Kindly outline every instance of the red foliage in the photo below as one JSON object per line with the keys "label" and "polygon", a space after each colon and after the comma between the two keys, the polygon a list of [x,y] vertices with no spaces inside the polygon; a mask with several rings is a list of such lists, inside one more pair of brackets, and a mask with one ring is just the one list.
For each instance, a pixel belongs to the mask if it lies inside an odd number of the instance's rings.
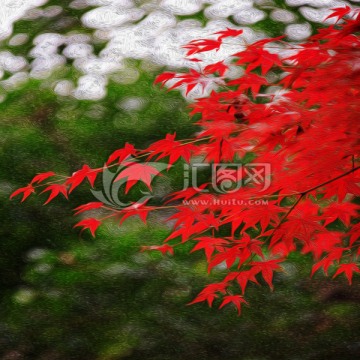
{"label": "red foliage", "polygon": [[[78,213],[99,208],[110,213],[102,219],[84,219],[74,226],[90,229],[93,235],[102,221],[112,216],[122,220],[137,215],[145,222],[148,212],[170,207],[174,213],[169,219],[174,225],[165,245],[143,247],[142,250],[156,250],[173,255],[173,246],[189,241],[194,242],[193,251],[204,250],[209,270],[222,264],[230,271],[221,283],[209,284],[192,303],[207,301],[210,307],[216,298],[223,297],[220,308],[232,302],[240,313],[241,304],[246,302],[243,297],[249,284],[264,282],[272,289],[274,273],[283,270],[282,264],[293,251],[313,255],[314,263],[312,274],[321,269],[335,277],[343,273],[351,285],[353,274],[359,273],[360,238],[359,207],[354,199],[360,195],[359,183],[360,123],[358,118],[360,111],[360,15],[347,7],[334,9],[333,17],[353,16],[339,24],[321,30],[304,44],[288,44],[280,38],[266,39],[244,47],[229,59],[205,66],[202,70],[180,74],[165,72],[154,81],[162,86],[173,80],[170,89],[185,87],[187,93],[200,83],[204,89],[209,82],[221,80],[222,89],[196,101],[191,107],[191,114],[201,114],[198,124],[203,129],[191,140],[175,140],[175,135],[170,135],[139,152],[129,143],[122,149],[116,150],[106,162],[110,168],[115,160],[124,167],[115,180],[126,179],[125,194],[140,180],[150,188],[150,182],[161,173],[146,161],[168,159],[169,166],[178,161],[189,162],[195,156],[205,159],[203,163],[240,164],[246,154],[252,154],[257,164],[267,164],[271,170],[268,187],[258,182],[254,173],[252,182],[245,177],[237,180],[245,182],[237,190],[223,191],[218,182],[208,182],[169,194],[164,206],[145,206],[145,202],[122,208],[107,206],[100,202],[85,204],[75,209]],[[52,190],[48,202],[60,193],[66,196],[87,177],[92,187],[101,169],[91,169],[86,165],[60,185],[50,185],[45,191]],[[218,51],[224,38],[240,36],[242,31],[227,29],[217,33],[218,38],[194,40],[185,46],[188,56],[208,51]],[[55,174],[46,173],[34,178],[31,184],[14,192],[11,197],[22,194],[24,200],[41,184],[36,184]],[[244,75],[236,79],[226,78],[228,67],[244,67]],[[345,231],[334,231],[331,226],[336,221]],[[145,157],[145,163],[134,162]],[[123,163],[131,155],[132,162]],[[237,287],[240,294],[233,294]]]}

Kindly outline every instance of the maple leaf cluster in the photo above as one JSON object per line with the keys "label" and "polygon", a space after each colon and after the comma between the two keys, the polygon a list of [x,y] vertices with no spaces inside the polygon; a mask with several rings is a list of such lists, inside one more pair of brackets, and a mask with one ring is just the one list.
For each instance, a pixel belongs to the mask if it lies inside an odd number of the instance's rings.
{"label": "maple leaf cluster", "polygon": [[[200,59],[188,58],[199,64],[199,71],[191,69],[186,73],[164,72],[154,81],[164,86],[171,81],[170,89],[185,88],[187,94],[197,86],[205,87],[212,81],[222,85],[219,90],[195,101],[191,106],[191,115],[199,114],[201,118],[196,124],[202,129],[192,140],[176,140],[174,134],[152,144],[147,149],[137,150],[130,143],[112,153],[107,161],[107,167],[122,166],[122,170],[114,181],[126,180],[125,194],[140,181],[150,189],[154,178],[162,174],[151,163],[167,160],[168,170],[177,161],[190,162],[195,156],[210,164],[241,163],[250,152],[257,163],[269,164],[271,171],[270,185],[264,190],[256,181],[231,192],[216,192],[210,182],[169,194],[164,206],[153,206],[146,201],[119,208],[100,202],[93,202],[76,207],[76,215],[92,210],[110,213],[102,217],[84,218],[74,226],[91,231],[93,236],[102,222],[111,217],[118,219],[121,223],[129,217],[138,216],[146,223],[148,213],[170,207],[174,213],[169,219],[173,229],[163,245],[142,247],[141,251],[156,250],[164,254],[174,254],[174,247],[187,241],[194,244],[192,251],[204,251],[209,270],[222,265],[228,269],[228,275],[219,283],[209,284],[191,303],[206,301],[211,306],[216,298],[221,298],[220,308],[232,302],[240,313],[242,303],[246,305],[245,294],[249,284],[267,284],[272,290],[274,273],[283,270],[283,264],[292,252],[310,254],[314,260],[312,274],[321,269],[335,277],[343,273],[351,284],[354,273],[359,273],[360,239],[359,206],[355,200],[360,194],[359,158],[360,152],[360,64],[360,14],[348,7],[335,9],[329,17],[337,17],[337,23],[320,31],[301,44],[290,44],[281,37],[262,40],[240,46],[240,51],[222,61],[202,67]],[[93,188],[102,169],[91,169],[86,165],[65,180],[54,178],[42,192],[51,192],[46,204],[59,194],[66,197],[86,179]],[[218,51],[228,37],[241,38],[242,30],[227,29],[212,35],[212,39],[195,40],[186,45],[187,57],[210,51]],[[16,190],[11,196],[23,195],[22,202],[56,174],[48,172],[36,176],[26,187]],[[239,78],[229,79],[225,76],[232,67],[241,67],[244,71]],[[265,199],[267,204],[255,205],[250,200]],[[334,223],[341,224],[342,231],[334,229]]]}

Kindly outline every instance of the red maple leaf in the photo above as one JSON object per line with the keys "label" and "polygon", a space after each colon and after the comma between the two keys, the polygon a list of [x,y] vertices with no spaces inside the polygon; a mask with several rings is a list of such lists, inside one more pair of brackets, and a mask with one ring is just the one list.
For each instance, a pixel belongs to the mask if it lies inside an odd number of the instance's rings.
{"label": "red maple leaf", "polygon": [[101,223],[102,222],[94,218],[88,218],[90,219],[85,219],[81,221],[74,225],[74,229],[76,227],[82,227],[82,228],[81,232],[85,230],[85,229],[89,229],[93,237],[95,237],[95,233],[97,229]]}
{"label": "red maple leaf", "polygon": [[151,191],[151,184],[153,177],[158,175],[161,173],[157,169],[149,165],[140,163],[132,163],[131,165],[122,171],[118,175],[115,179],[116,182],[122,179],[127,179],[126,184],[125,191],[126,195],[130,189],[136,184],[140,181],[143,182]]}
{"label": "red maple leaf", "polygon": [[227,37],[236,37],[242,34],[243,32],[243,30],[238,30],[230,28],[226,28],[226,30],[220,31],[213,34],[220,34],[220,36],[216,39],[219,40],[220,40]]}
{"label": "red maple leaf", "polygon": [[218,51],[221,45],[222,44],[221,39],[214,40],[206,39],[201,39],[197,40],[193,40],[186,45],[182,47],[188,50],[185,56],[189,56],[198,53],[210,51],[214,50]]}
{"label": "red maple leaf", "polygon": [[49,197],[45,203],[43,204],[45,205],[47,204],[60,194],[64,194],[62,195],[67,199],[68,199],[68,195],[66,186],[62,184],[54,184],[50,185],[41,192],[42,193],[49,191],[50,191],[50,193]]}
{"label": "red maple leaf", "polygon": [[278,264],[278,263],[283,261],[283,259],[277,259],[273,260],[269,260],[260,262],[252,262],[249,264],[253,266],[253,271],[256,272],[261,272],[263,278],[268,285],[269,285],[270,289],[273,289],[272,278],[273,280],[273,272],[277,270],[281,270],[281,268]]}
{"label": "red maple leaf", "polygon": [[345,16],[349,14],[352,10],[349,6],[345,6],[345,7],[332,8],[331,10],[334,11],[324,19],[324,21],[326,20],[334,17],[337,18],[336,21],[337,22]]}
{"label": "red maple leaf", "polygon": [[51,172],[47,172],[43,173],[37,175],[32,179],[31,184],[40,183],[47,179],[48,178],[53,176],[56,175],[55,173],[50,171]]}
{"label": "red maple leaf", "polygon": [[157,156],[157,160],[161,159],[168,156],[169,158],[169,164],[168,168],[178,160],[182,157],[185,161],[189,162],[190,160],[191,154],[195,151],[196,147],[191,143],[185,144],[175,140],[176,134],[167,134],[165,139],[156,142],[143,151],[143,153],[149,152],[150,154],[146,160],[150,160]]}
{"label": "red maple leaf", "polygon": [[245,290],[249,281],[256,283],[258,286],[259,284],[255,276],[257,273],[258,269],[254,267],[249,270],[242,271],[237,275],[236,279],[241,289],[243,294],[245,293]]}
{"label": "red maple leaf", "polygon": [[238,312],[238,315],[242,314],[241,313],[241,304],[246,303],[244,304],[248,304],[246,300],[240,295],[226,295],[228,296],[224,296],[223,301],[219,307],[220,309],[224,307],[226,305],[231,303],[232,304],[235,306]]}
{"label": "red maple leaf", "polygon": [[339,247],[342,243],[343,238],[343,234],[339,232],[334,232],[326,231],[328,232],[315,233],[311,238],[311,240],[305,243],[302,252],[305,254],[310,252],[314,255],[314,259],[318,261],[323,254],[332,251],[335,247]]}
{"label": "red maple leaf", "polygon": [[329,224],[337,219],[341,220],[345,225],[349,226],[351,222],[351,218],[355,219],[358,215],[357,211],[359,211],[360,209],[359,205],[347,202],[341,203],[331,203],[328,207],[326,207],[322,215],[325,220],[324,225],[325,226]]}
{"label": "red maple leaf", "polygon": [[352,284],[352,278],[354,273],[360,273],[360,270],[358,266],[354,263],[349,263],[345,264],[340,264],[339,268],[338,269],[335,273],[333,277],[334,278],[336,277],[342,273],[344,273],[350,285]]}
{"label": "red maple leaf", "polygon": [[77,215],[84,212],[96,209],[102,208],[105,205],[101,202],[92,202],[85,204],[81,205],[73,210],[75,211],[74,215]]}
{"label": "red maple leaf", "polygon": [[162,88],[166,83],[167,82],[172,79],[176,77],[176,73],[170,72],[165,72],[157,76],[154,82],[155,84],[160,83]]}
{"label": "red maple leaf", "polygon": [[203,74],[200,73],[193,69],[190,69],[188,73],[182,74],[178,74],[173,78],[175,79],[179,79],[168,89],[170,90],[181,87],[181,86],[185,85],[186,91],[186,95],[193,89],[194,89],[196,85],[201,84],[205,89],[206,85],[206,82],[204,82],[204,78]]}
{"label": "red maple leaf", "polygon": [[224,61],[219,61],[219,62],[212,64],[206,66],[203,71],[205,75],[211,74],[215,74],[213,73],[218,72],[220,76],[224,76],[224,75],[229,68],[228,66],[224,64]]}
{"label": "red maple leaf", "polygon": [[109,157],[106,163],[108,165],[112,163],[116,160],[118,164],[120,164],[130,156],[132,155],[135,156],[136,154],[136,150],[132,144],[126,143],[124,148],[123,149],[119,149],[112,153]]}
{"label": "red maple leaf", "polygon": [[322,259],[316,263],[314,265],[312,269],[311,276],[313,276],[315,272],[319,270],[321,268],[323,268],[325,274],[327,275],[330,266],[334,265],[334,263],[339,261],[344,251],[344,250],[348,250],[345,248],[337,247],[333,247],[335,248],[330,249],[328,254]]}
{"label": "red maple leaf", "polygon": [[252,94],[254,96],[258,95],[259,92],[261,87],[265,85],[268,85],[268,81],[264,78],[252,73],[249,73],[237,79],[229,81],[227,85],[239,85],[238,90],[241,91],[245,91],[251,88]]}
{"label": "red maple leaf", "polygon": [[193,240],[198,241],[198,242],[191,251],[192,252],[204,249],[206,256],[207,260],[210,260],[211,256],[216,249],[218,249],[218,250],[223,248],[223,245],[225,245],[229,243],[229,241],[221,238],[204,237],[200,237]]}
{"label": "red maple leaf", "polygon": [[23,202],[27,198],[33,193],[35,193],[35,190],[31,184],[30,184],[25,187],[21,188],[20,188],[16,190],[10,195],[10,199],[11,199],[16,196],[22,194],[23,196],[21,202]]}
{"label": "red maple leaf", "polygon": [[211,307],[213,302],[218,296],[216,293],[219,292],[223,294],[227,291],[226,290],[227,284],[220,282],[221,283],[217,283],[211,284],[205,287],[198,295],[193,301],[188,304],[189,305],[205,301],[207,301],[209,306]]}
{"label": "red maple leaf", "polygon": [[282,63],[279,58],[278,54],[273,54],[266,50],[260,46],[270,42],[277,41],[283,37],[278,37],[278,38],[262,40],[248,46],[247,50],[232,55],[240,58],[236,62],[240,65],[247,64],[246,71],[248,73],[258,67],[261,67],[261,71],[262,75],[266,75],[269,71],[274,65],[281,67]]}
{"label": "red maple leaf", "polygon": [[360,223],[358,223],[352,227],[349,233],[351,236],[350,235],[350,240],[349,245],[352,246],[359,238],[360,240]]}
{"label": "red maple leaf", "polygon": [[82,169],[79,170],[74,173],[73,174],[65,183],[66,185],[70,185],[69,194],[87,178],[91,186],[93,187],[98,173],[102,172],[102,169],[92,169],[87,165],[83,165]]}
{"label": "red maple leaf", "polygon": [[120,225],[128,218],[132,216],[139,216],[139,217],[145,224],[149,212],[154,208],[149,206],[145,206],[146,202],[147,203],[148,199],[141,203],[135,203],[121,210],[120,213],[122,216],[120,220]]}

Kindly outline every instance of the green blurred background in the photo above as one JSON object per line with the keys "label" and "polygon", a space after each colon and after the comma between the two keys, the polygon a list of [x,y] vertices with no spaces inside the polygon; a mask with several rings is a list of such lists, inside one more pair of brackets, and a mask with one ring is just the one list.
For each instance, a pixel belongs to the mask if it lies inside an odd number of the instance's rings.
{"label": "green blurred background", "polygon": [[[250,287],[247,298],[252,306],[244,307],[241,318],[231,306],[221,310],[207,308],[205,304],[186,306],[206,284],[224,276],[223,270],[217,269],[209,277],[202,254],[189,254],[190,246],[177,249],[174,257],[140,252],[140,246],[159,244],[170,233],[160,216],[151,216],[146,226],[136,220],[127,221],[121,228],[111,221],[101,227],[95,240],[85,233],[80,237],[72,227],[76,220],[71,215],[71,209],[94,199],[85,185],[74,192],[70,203],[60,197],[44,208],[45,195],[32,196],[21,206],[19,200],[9,201],[10,192],[24,185],[37,173],[50,170],[69,175],[85,163],[92,167],[99,167],[113,151],[130,141],[139,149],[176,131],[178,138],[188,138],[197,130],[187,114],[186,102],[178,92],[167,93],[152,85],[155,77],[162,69],[150,67],[138,60],[129,59],[126,63],[128,71],[137,71],[138,79],[130,85],[109,80],[107,97],[96,102],[57,96],[47,85],[59,77],[73,79],[79,75],[70,63],[46,80],[31,80],[7,93],[6,98],[0,105],[0,188],[2,225],[0,231],[0,315],[0,359],[5,360],[36,359],[40,360],[197,359],[257,360],[268,359],[355,359],[360,357],[360,289],[357,280],[351,288],[341,279],[333,281],[318,275],[310,281],[310,258],[295,255],[284,273],[276,274],[274,293],[266,287]],[[76,31],[86,32],[79,21],[83,11],[67,9],[68,2],[61,2],[65,10],[56,18],[33,21],[17,21],[13,34],[27,32],[32,40],[36,35],[54,30],[53,23],[60,23],[61,17],[73,19],[57,32],[65,33]],[[265,20],[255,26],[273,36],[283,32],[283,25]],[[142,104],[139,110],[127,110],[120,104],[128,98],[141,98]],[[169,184],[179,184],[179,168],[170,174]],[[27,54],[31,47],[21,46],[12,52],[21,55]],[[8,43],[4,41],[1,48],[9,49]],[[203,18],[201,14],[195,14],[194,18]],[[47,5],[59,3],[51,0]]]}

